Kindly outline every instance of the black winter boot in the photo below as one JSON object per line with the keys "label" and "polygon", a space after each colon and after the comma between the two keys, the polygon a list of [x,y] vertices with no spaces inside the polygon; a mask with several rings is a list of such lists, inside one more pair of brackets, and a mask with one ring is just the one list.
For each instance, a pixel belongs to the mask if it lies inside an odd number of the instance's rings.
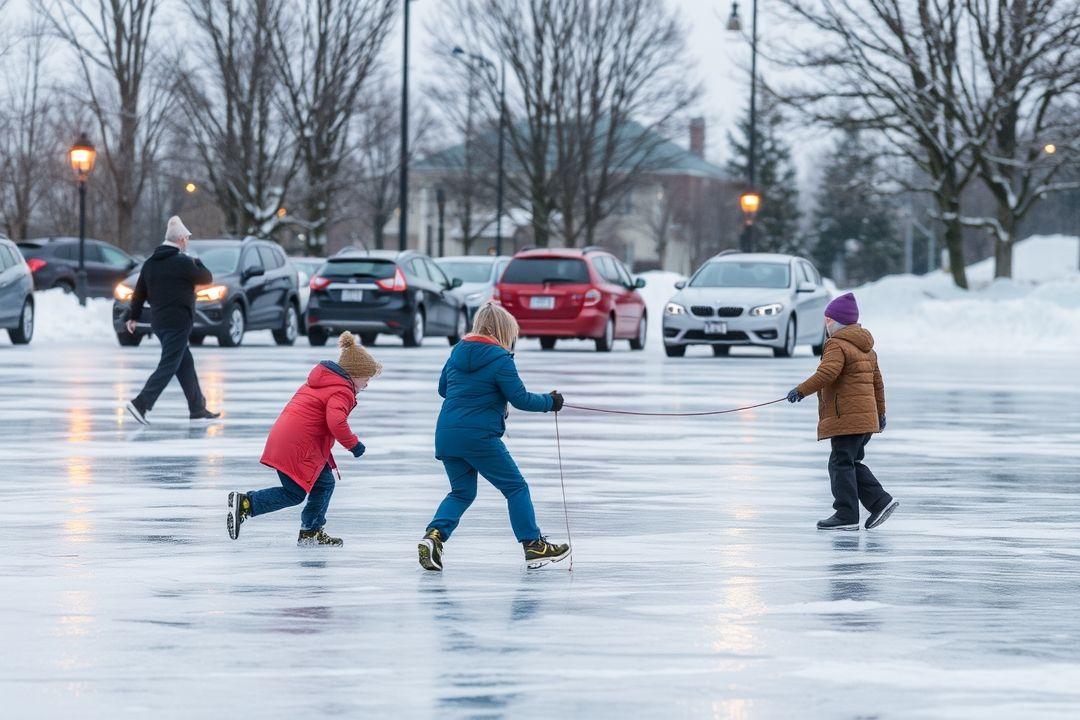
{"label": "black winter boot", "polygon": [[418,545],[418,552],[420,565],[426,570],[433,571],[443,571],[442,561],[443,541],[439,529],[429,529],[424,536]]}
{"label": "black winter boot", "polygon": [[857,531],[859,528],[859,523],[857,517],[854,522],[848,522],[841,519],[835,514],[828,518],[817,522],[817,528],[821,530],[834,530]]}
{"label": "black winter boot", "polygon": [[228,502],[227,527],[230,538],[234,540],[238,539],[241,524],[251,515],[251,505],[250,500],[246,494],[235,491],[228,494]]}
{"label": "black winter boot", "polygon": [[320,529],[307,531],[303,530],[299,531],[298,546],[319,546],[323,545],[337,547],[343,546],[342,539],[332,537],[326,534],[322,528],[318,528]]}
{"label": "black winter boot", "polygon": [[554,544],[547,541],[545,537],[540,537],[539,539],[522,543],[524,549],[527,569],[538,569],[550,563],[559,562],[570,555],[571,549],[568,544]]}
{"label": "black winter boot", "polygon": [[890,500],[885,507],[871,514],[865,522],[865,529],[870,530],[875,528],[881,525],[888,519],[898,506],[899,502],[895,500]]}

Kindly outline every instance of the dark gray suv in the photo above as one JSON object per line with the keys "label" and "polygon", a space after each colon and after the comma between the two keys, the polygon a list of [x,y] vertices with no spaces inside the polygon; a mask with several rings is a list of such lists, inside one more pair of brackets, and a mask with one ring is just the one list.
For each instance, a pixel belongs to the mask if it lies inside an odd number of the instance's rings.
{"label": "dark gray suv", "polygon": [[13,344],[26,344],[31,341],[34,329],[33,277],[30,269],[16,245],[5,236],[0,235],[0,328],[6,328]]}

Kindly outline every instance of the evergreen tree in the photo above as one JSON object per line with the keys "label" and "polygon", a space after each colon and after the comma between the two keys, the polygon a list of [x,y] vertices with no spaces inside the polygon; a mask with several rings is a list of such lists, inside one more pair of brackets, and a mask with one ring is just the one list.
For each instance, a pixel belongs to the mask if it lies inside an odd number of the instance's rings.
{"label": "evergreen tree", "polygon": [[[754,250],[762,252],[784,252],[799,253],[804,244],[799,231],[800,216],[796,175],[789,147],[780,136],[784,119],[776,99],[765,95],[757,110],[755,161],[755,185],[761,196],[761,205],[755,220],[754,237]],[[728,132],[728,141],[731,151],[731,158],[727,167],[732,176],[739,179],[748,178],[750,125],[750,116],[748,111],[737,125],[736,134]]]}
{"label": "evergreen tree", "polygon": [[811,235],[813,243],[812,255],[819,268],[825,273],[850,286],[873,280],[899,269],[902,256],[902,245],[893,204],[877,190],[878,158],[857,131],[848,131],[841,136],[827,158],[817,196]]}

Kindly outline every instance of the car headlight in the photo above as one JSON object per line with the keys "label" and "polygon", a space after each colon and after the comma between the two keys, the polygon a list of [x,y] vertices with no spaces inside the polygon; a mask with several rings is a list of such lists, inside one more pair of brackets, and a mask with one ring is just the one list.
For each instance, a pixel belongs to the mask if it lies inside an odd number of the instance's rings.
{"label": "car headlight", "polygon": [[479,291],[465,296],[466,302],[470,304],[483,302],[488,296],[488,293],[485,291]]}
{"label": "car headlight", "polygon": [[228,290],[227,286],[223,285],[214,285],[199,289],[196,294],[197,301],[204,302],[214,302],[222,300],[227,294]]}
{"label": "car headlight", "polygon": [[114,296],[117,301],[124,302],[128,302],[131,298],[133,294],[133,288],[130,287],[123,283],[119,283],[114,290]]}
{"label": "car headlight", "polygon": [[783,310],[784,306],[779,303],[773,303],[752,308],[749,313],[750,315],[759,317],[764,316],[774,316],[779,314]]}
{"label": "car headlight", "polygon": [[665,305],[664,314],[670,316],[686,314],[686,308],[678,303],[670,302]]}

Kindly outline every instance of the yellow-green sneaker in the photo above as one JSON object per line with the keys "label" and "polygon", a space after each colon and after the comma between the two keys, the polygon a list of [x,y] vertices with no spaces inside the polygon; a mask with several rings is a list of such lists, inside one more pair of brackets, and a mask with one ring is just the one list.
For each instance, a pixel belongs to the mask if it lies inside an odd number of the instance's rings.
{"label": "yellow-green sneaker", "polygon": [[442,561],[443,541],[439,529],[429,529],[424,536],[418,545],[419,564],[426,570],[433,571],[443,571]]}
{"label": "yellow-green sneaker", "polygon": [[571,547],[567,544],[555,544],[548,542],[545,537],[541,537],[536,540],[522,543],[524,548],[527,569],[538,569],[550,563],[560,562],[571,555]]}

